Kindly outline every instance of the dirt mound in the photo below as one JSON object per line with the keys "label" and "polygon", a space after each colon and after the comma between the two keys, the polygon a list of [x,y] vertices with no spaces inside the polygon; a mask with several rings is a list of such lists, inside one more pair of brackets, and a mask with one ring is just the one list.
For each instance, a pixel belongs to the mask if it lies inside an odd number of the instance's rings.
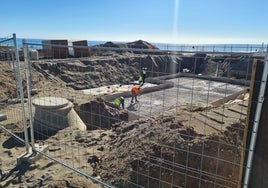
{"label": "dirt mound", "polygon": [[32,64],[34,69],[43,75],[47,79],[60,81],[62,83],[66,86],[77,90],[93,88],[105,85],[118,84],[126,84],[138,79],[141,67],[147,67],[147,77],[154,77],[163,76],[180,72],[187,68],[191,73],[212,76],[219,76],[245,79],[249,79],[250,77],[252,59],[244,56],[234,57],[227,56],[217,57],[207,54],[182,55],[180,54],[177,55],[173,54],[152,55],[129,53],[119,54],[115,52],[111,52],[108,56],[93,56],[89,58],[71,59],[45,60],[36,61]]}
{"label": "dirt mound", "polygon": [[147,42],[142,40],[137,40],[139,41],[129,42],[131,43],[126,43],[129,48],[133,48],[146,49],[158,49],[158,48],[151,44]]}
{"label": "dirt mound", "polygon": [[121,48],[129,48],[146,49],[158,49],[158,48],[151,44],[147,42],[142,40],[140,40],[136,41],[127,43],[115,43],[110,41],[103,44],[97,45],[93,47],[104,47]]}
{"label": "dirt mound", "polygon": [[[161,183],[161,187],[171,187],[168,184],[164,185],[163,182],[173,182],[174,185],[180,186],[185,183],[185,177],[181,174],[187,174],[187,187],[198,187],[200,182],[194,177],[198,177],[200,173],[199,169],[205,172],[202,176],[201,187],[214,187],[215,182],[231,187],[236,187],[236,181],[238,177],[239,168],[234,168],[233,163],[239,163],[240,159],[237,149],[234,144],[241,145],[241,139],[242,135],[239,131],[245,125],[241,122],[228,126],[229,131],[225,131],[224,134],[217,134],[209,136],[197,134],[193,128],[183,126],[188,123],[182,121],[173,116],[167,116],[160,118],[143,120],[118,124],[114,128],[114,132],[118,135],[108,143],[108,152],[103,153],[101,160],[94,172],[105,180],[118,187],[126,187],[126,181],[135,182],[139,185],[146,187],[158,187]],[[217,175],[222,176],[221,180],[217,180]],[[148,177],[155,179],[149,183]],[[220,156],[223,161],[216,159]],[[203,151],[206,152],[201,155]]]}
{"label": "dirt mound", "polygon": [[[181,54],[167,54],[155,55],[127,53],[119,54],[115,52],[111,52],[108,56],[103,55],[97,56],[93,56],[89,58],[48,60],[41,60],[32,62],[32,73],[33,79],[32,81],[33,87],[52,87],[53,85],[61,87],[67,87],[78,90],[93,88],[105,85],[118,84],[126,84],[138,79],[141,67],[147,67],[147,77],[156,77],[181,72],[185,69],[190,70],[190,73],[212,76],[218,75],[219,76],[249,79],[251,70],[252,58],[245,56],[226,56],[216,56],[204,53],[183,55]],[[0,62],[0,102],[17,96],[16,88],[15,75],[14,69],[5,62]],[[143,41],[137,41],[132,43],[134,46],[139,44],[150,45]],[[24,88],[26,85],[24,80],[24,82]],[[56,86],[53,90],[58,88]]]}
{"label": "dirt mound", "polygon": [[3,102],[8,100],[9,99],[13,98],[17,96],[16,87],[15,72],[13,68],[10,65],[9,66],[7,62],[2,62],[4,63],[0,63],[0,98],[0,102]]}
{"label": "dirt mound", "polygon": [[118,107],[111,103],[107,102],[100,98],[96,98],[98,99],[80,105],[76,107],[75,108],[75,109],[83,121],[87,126],[87,129],[90,130],[98,128],[106,129],[110,129],[112,125],[118,122],[125,121],[129,120],[128,119],[128,112],[123,110],[120,110]]}
{"label": "dirt mound", "polygon": [[[106,140],[99,138],[101,146],[99,144],[101,155],[93,157],[94,169],[94,175],[119,187],[125,187],[123,180],[130,180],[146,187],[170,187],[170,185],[160,185],[160,182],[172,182],[176,185],[180,186],[184,185],[186,179],[187,187],[214,187],[217,183],[231,187],[236,187],[235,181],[238,175],[238,167],[233,165],[240,161],[240,156],[237,150],[241,140],[244,122],[238,122],[227,125],[225,130],[218,134],[208,135],[200,134],[195,127],[203,128],[198,119],[194,121],[196,127],[185,125],[191,125],[184,116],[183,110],[179,114],[173,115],[157,116],[150,119],[144,119],[127,122],[129,117],[127,113],[100,99],[91,100],[81,102],[75,109],[86,124],[89,130],[97,128],[111,129],[111,133]],[[199,73],[214,76],[218,67],[220,75],[227,76],[236,76],[251,75],[244,72],[250,72],[251,60],[244,57],[216,57],[209,55],[198,54],[185,56],[180,54],[174,55],[156,55],[125,53],[124,54],[112,53],[106,56],[93,56],[89,58],[48,60],[41,60],[33,62],[32,74],[35,88],[42,89],[43,95],[48,93],[54,96],[61,96],[72,93],[76,89],[87,89],[105,85],[130,82],[138,78],[140,67],[147,67],[148,77],[161,76],[182,71],[183,68],[188,68],[193,73]],[[13,68],[1,62],[0,67],[0,102],[14,97],[16,93],[16,85]],[[62,173],[64,169],[58,168],[53,178],[44,176],[42,180],[42,185],[50,185],[56,187],[78,186],[71,179],[77,179],[76,175],[67,180]],[[14,158],[7,156],[8,148],[4,148],[5,152],[2,156],[1,169],[12,170],[11,165],[15,166],[16,157],[23,152],[23,147],[11,154]],[[33,168],[25,177],[24,182],[33,181],[38,182],[42,175],[37,176]],[[192,114],[193,118],[204,109],[196,109]],[[46,168],[46,164],[39,164],[37,170]],[[48,171],[42,171],[43,175],[52,170],[47,167]],[[82,179],[79,187],[84,186]],[[5,185],[12,182],[5,182],[0,185]],[[82,94],[73,96],[78,98]],[[6,160],[13,160],[13,164]],[[219,174],[224,178],[217,178]],[[96,141],[91,140],[94,146]],[[9,167],[2,168],[5,164]],[[12,129],[11,123],[8,128]],[[83,144],[82,139],[78,142]],[[151,177],[156,179],[147,180]],[[55,167],[48,164],[48,167]],[[250,65],[245,68],[245,64]],[[14,129],[19,129],[14,125]],[[8,139],[7,135],[3,139]],[[184,175],[187,174],[187,179]]]}

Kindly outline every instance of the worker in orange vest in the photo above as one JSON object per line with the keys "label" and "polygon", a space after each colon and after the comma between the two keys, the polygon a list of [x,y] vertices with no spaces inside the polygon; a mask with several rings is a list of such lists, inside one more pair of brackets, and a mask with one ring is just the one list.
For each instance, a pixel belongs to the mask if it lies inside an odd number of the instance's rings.
{"label": "worker in orange vest", "polygon": [[135,101],[138,102],[137,97],[137,96],[139,93],[141,89],[140,86],[133,86],[131,90],[131,97],[132,95],[131,103],[133,103],[133,99],[135,98]]}

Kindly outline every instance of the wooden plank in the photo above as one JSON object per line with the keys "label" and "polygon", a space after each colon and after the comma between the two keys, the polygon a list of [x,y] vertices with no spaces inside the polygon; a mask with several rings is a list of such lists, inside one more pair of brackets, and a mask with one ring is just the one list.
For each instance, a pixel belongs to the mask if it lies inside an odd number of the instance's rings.
{"label": "wooden plank", "polygon": [[[268,90],[267,81],[266,83],[266,88],[264,96],[264,99],[261,112],[258,131],[257,136],[255,148],[252,165],[252,169],[249,181],[249,187],[260,187],[265,188],[263,187],[268,187],[268,135],[267,137],[268,131],[268,118],[267,114],[268,108]],[[260,72],[256,73],[262,75],[264,64],[263,62],[262,65]]]}
{"label": "wooden plank", "polygon": [[256,59],[254,59],[253,63],[251,76],[250,89],[249,94],[250,96],[248,104],[247,113],[248,114],[247,117],[243,135],[242,147],[240,155],[241,156],[240,161],[239,180],[238,182],[241,182],[241,184],[238,184],[237,188],[240,188],[242,184],[244,171],[246,169],[242,168],[245,166],[246,162],[246,157],[247,159],[246,152],[246,147],[249,139],[248,136],[248,134],[252,133],[249,131],[249,127],[251,131],[252,129],[252,117],[253,119],[255,115],[256,103],[253,103],[254,100],[255,102],[258,96],[257,94],[256,96],[256,91],[259,90],[259,85],[255,85],[256,76],[257,70],[257,66],[258,60]]}
{"label": "wooden plank", "polygon": [[[248,187],[268,187],[268,146],[268,136],[267,138],[268,130],[268,118],[267,114],[268,108],[268,87],[266,82],[266,87],[262,109],[259,123],[259,127],[256,142],[252,164],[252,169],[250,174],[249,185]],[[239,176],[239,181],[241,184],[237,187],[241,187],[243,184],[243,178],[246,169],[244,168],[247,164],[247,153],[249,146],[251,138],[252,130],[254,122],[255,114],[258,101],[258,97],[261,83],[264,65],[264,60],[254,60],[252,70],[252,74],[250,88],[250,96],[248,108],[248,114],[244,131],[243,141],[241,153],[240,167]]]}

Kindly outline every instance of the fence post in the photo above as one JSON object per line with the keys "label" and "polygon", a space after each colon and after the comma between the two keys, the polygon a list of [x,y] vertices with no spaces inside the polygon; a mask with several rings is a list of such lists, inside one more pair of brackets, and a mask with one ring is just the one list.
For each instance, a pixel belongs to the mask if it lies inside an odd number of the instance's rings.
{"label": "fence post", "polygon": [[32,147],[34,147],[34,134],[32,114],[32,110],[31,93],[31,73],[29,59],[28,46],[25,41],[24,39],[23,41],[23,46],[24,60],[26,73],[27,91],[28,99],[29,117],[30,130],[31,142]]}
{"label": "fence post", "polygon": [[257,104],[255,113],[254,120],[251,137],[247,161],[244,178],[243,188],[245,188],[249,187],[250,177],[252,169],[253,158],[254,156],[256,143],[258,132],[260,121],[261,116],[262,112],[262,105],[263,107],[265,93],[267,81],[268,67],[268,60],[267,53],[265,59],[264,63],[264,67],[261,80],[260,87],[258,95]]}
{"label": "fence post", "polygon": [[17,65],[17,71],[18,81],[17,79],[19,86],[19,90],[21,102],[22,113],[23,123],[24,133],[25,141],[26,153],[29,153],[29,141],[27,127],[26,117],[25,112],[24,99],[24,95],[22,81],[21,69],[20,66],[19,55],[17,43],[16,34],[13,34],[14,45],[15,57],[15,61]]}

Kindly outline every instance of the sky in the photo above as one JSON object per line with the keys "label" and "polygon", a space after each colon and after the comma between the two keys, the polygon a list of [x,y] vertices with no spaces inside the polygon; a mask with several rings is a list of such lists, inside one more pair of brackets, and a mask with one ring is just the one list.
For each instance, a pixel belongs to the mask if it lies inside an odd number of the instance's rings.
{"label": "sky", "polygon": [[268,4],[268,0],[131,0],[34,0],[1,0],[0,5],[1,9],[0,14],[0,37],[4,37],[16,33],[17,38],[50,39],[86,40],[93,41],[107,41],[130,42],[141,39],[150,42],[185,44],[256,44],[267,43],[268,39],[268,25],[266,19],[266,15]]}

